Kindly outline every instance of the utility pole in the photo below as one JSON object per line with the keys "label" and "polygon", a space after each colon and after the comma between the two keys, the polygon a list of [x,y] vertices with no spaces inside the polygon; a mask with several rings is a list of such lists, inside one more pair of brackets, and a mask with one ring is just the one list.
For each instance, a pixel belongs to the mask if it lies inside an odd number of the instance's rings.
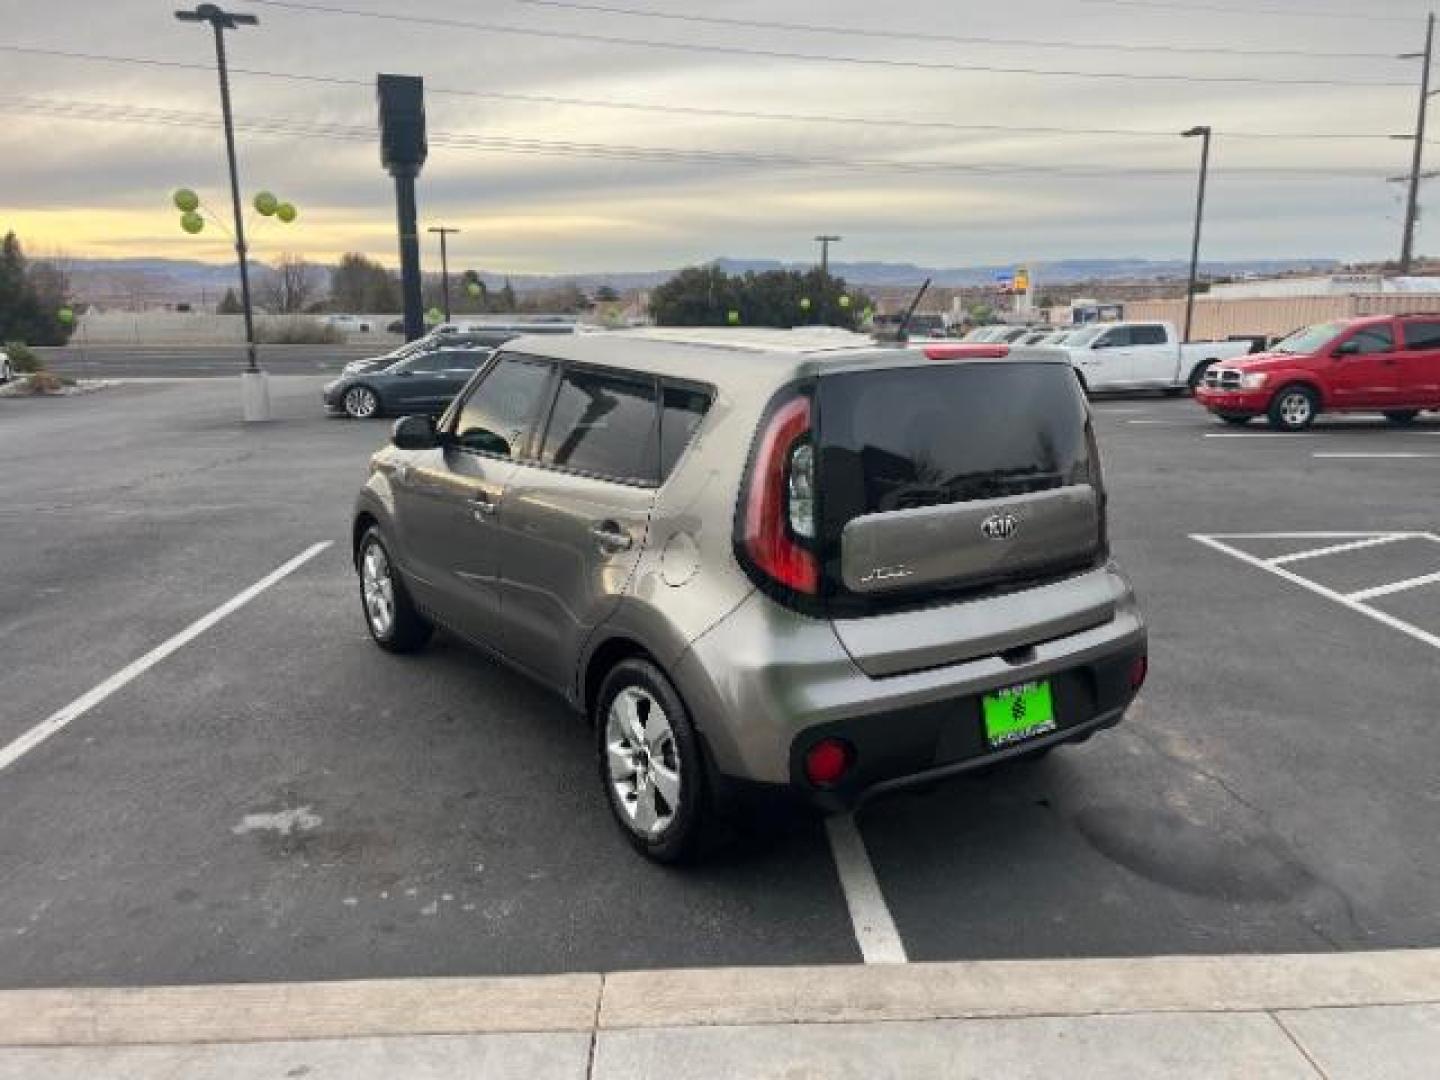
{"label": "utility pole", "polygon": [[460,228],[442,227],[429,227],[427,232],[440,235],[440,244],[442,263],[442,287],[444,320],[448,324],[451,320],[450,284],[448,270],[447,236],[453,234],[457,234],[461,232]]}
{"label": "utility pole", "polygon": [[844,238],[837,235],[821,234],[815,237],[815,241],[821,244],[821,295],[817,313],[822,322],[826,321],[828,316],[829,256],[829,248],[831,243],[838,243]]}
{"label": "utility pole", "polygon": [[247,252],[244,230],[224,36],[225,31],[259,24],[258,16],[228,13],[214,3],[203,3],[192,11],[177,10],[174,15],[180,22],[209,23],[213,29],[234,217],[235,243],[239,267],[247,351],[247,364],[242,379],[243,410],[245,421],[270,420],[270,402],[265,374],[258,366]]}
{"label": "utility pole", "polygon": [[1414,253],[1414,238],[1418,212],[1418,195],[1423,163],[1423,155],[1430,90],[1430,80],[1435,24],[1435,16],[1432,12],[1427,18],[1426,40],[1423,53],[1402,54],[1399,59],[1422,59],[1422,70],[1416,129],[1413,136],[1397,136],[1397,138],[1413,138],[1412,165],[1409,178],[1404,230],[1398,274],[1405,276],[1411,272]]}
{"label": "utility pole", "polygon": [[1197,287],[1199,252],[1205,203],[1212,130],[1210,126],[1197,126],[1182,133],[1184,138],[1202,137],[1202,150],[1187,291],[1187,300],[1182,342],[1189,343],[1191,339],[1195,298]]}

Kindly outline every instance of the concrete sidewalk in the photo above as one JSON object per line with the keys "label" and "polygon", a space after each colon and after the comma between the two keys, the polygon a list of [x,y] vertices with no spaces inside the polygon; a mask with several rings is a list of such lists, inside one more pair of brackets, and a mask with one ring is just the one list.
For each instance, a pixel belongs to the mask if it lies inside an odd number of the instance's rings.
{"label": "concrete sidewalk", "polygon": [[529,1080],[624,1077],[747,1078],[1026,1077],[1308,1078],[1383,1080],[1440,1076],[1440,949],[1385,953],[1006,962],[641,972],[528,978],[436,979],[210,987],[0,991],[0,1078],[95,1078],[343,1078],[520,1077]]}

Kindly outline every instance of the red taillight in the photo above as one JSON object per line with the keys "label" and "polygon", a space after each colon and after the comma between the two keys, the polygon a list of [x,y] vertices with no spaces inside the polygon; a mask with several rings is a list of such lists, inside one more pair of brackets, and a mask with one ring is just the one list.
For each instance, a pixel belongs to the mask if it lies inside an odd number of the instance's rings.
{"label": "red taillight", "polygon": [[1146,681],[1148,674],[1148,658],[1147,654],[1142,654],[1133,661],[1130,669],[1129,678],[1131,690],[1137,692],[1142,688]]}
{"label": "red taillight", "polygon": [[802,396],[790,400],[773,413],[757,447],[749,483],[742,537],[744,549],[754,568],[783,587],[798,593],[814,595],[818,592],[819,569],[815,555],[797,541],[789,525],[790,468],[794,452],[810,433],[811,407],[809,398]]}
{"label": "red taillight", "polygon": [[816,743],[805,753],[804,764],[807,779],[813,787],[830,787],[838,783],[852,765],[855,753],[849,743],[839,739],[827,738]]}
{"label": "red taillight", "polygon": [[996,359],[1008,357],[1011,348],[1008,344],[968,343],[956,343],[954,344],[927,344],[922,347],[922,352],[928,359],[943,360],[968,358],[973,359]]}

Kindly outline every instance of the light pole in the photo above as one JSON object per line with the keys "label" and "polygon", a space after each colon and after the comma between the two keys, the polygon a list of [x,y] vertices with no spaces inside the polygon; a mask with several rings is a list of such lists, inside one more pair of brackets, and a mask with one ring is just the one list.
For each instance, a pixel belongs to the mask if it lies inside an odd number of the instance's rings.
{"label": "light pole", "polygon": [[224,31],[259,24],[258,16],[228,13],[214,3],[203,3],[192,11],[177,10],[174,15],[180,22],[209,23],[213,30],[234,217],[235,243],[239,266],[248,363],[242,376],[243,415],[246,421],[270,420],[270,402],[265,374],[258,366],[253,313],[238,173],[224,37]]}
{"label": "light pole", "polygon": [[1433,96],[1429,88],[1435,23],[1435,14],[1428,15],[1424,52],[1403,54],[1398,59],[1422,59],[1422,72],[1416,129],[1414,135],[1395,136],[1395,138],[1413,140],[1412,166],[1409,176],[1402,249],[1399,264],[1399,275],[1404,276],[1411,272],[1413,259],[1415,230],[1418,216],[1418,194],[1421,179],[1429,97]]}
{"label": "light pole", "polygon": [[447,241],[448,235],[461,233],[460,228],[440,227],[429,227],[427,231],[440,236],[440,244],[442,263],[442,287],[444,320],[448,324],[451,320],[450,285],[449,286]]}
{"label": "light pole", "polygon": [[1192,247],[1189,271],[1185,320],[1182,340],[1187,344],[1191,339],[1198,270],[1198,261],[1205,201],[1212,130],[1209,126],[1197,126],[1181,133],[1184,138],[1202,137],[1202,149]]}
{"label": "light pole", "polygon": [[826,321],[828,315],[829,257],[829,248],[831,243],[838,243],[844,238],[840,236],[823,234],[815,237],[815,241],[821,244],[821,294],[818,314],[822,322]]}

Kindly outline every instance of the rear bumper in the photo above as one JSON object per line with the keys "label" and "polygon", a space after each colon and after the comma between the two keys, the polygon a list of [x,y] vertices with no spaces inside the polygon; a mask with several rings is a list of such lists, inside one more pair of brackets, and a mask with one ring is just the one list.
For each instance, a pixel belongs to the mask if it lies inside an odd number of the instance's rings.
{"label": "rear bumper", "polygon": [[1222,390],[1201,386],[1196,389],[1194,395],[1195,400],[1212,413],[1230,415],[1262,415],[1268,410],[1270,403],[1270,393],[1266,390]]}
{"label": "rear bumper", "polygon": [[[693,645],[672,672],[711,753],[721,783],[738,780],[742,788],[759,784],[829,810],[851,807],[881,792],[999,762],[1051,744],[1079,739],[1118,722],[1134,697],[1128,677],[1133,660],[1147,651],[1146,629],[1123,576],[1109,571],[1117,602],[1114,616],[1105,623],[1010,652],[880,679],[866,675],[851,660],[828,622],[796,615],[757,594]],[[1039,679],[1050,680],[1055,695],[1056,730],[1000,749],[991,749],[984,735],[981,698],[987,693]],[[804,755],[815,742],[828,737],[842,738],[855,749],[854,765],[838,785],[822,790],[809,785],[803,769]]]}

